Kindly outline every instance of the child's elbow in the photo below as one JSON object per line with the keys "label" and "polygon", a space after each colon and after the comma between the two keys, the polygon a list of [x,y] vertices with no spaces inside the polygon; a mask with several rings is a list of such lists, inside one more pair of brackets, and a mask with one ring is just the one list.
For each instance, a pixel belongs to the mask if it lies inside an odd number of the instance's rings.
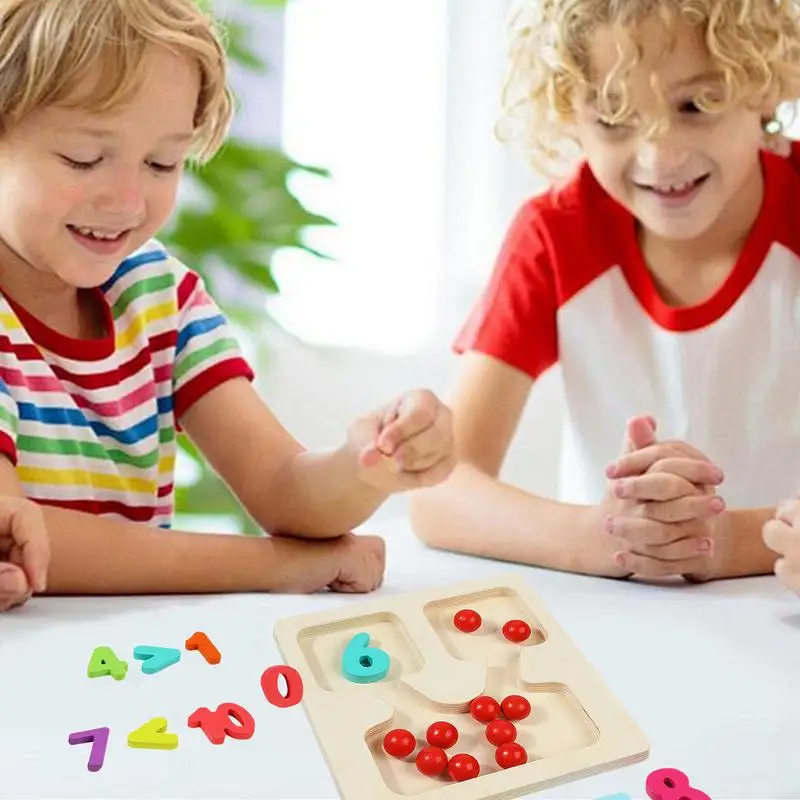
{"label": "child's elbow", "polygon": [[444,539],[443,519],[446,515],[446,511],[443,507],[445,502],[443,486],[418,490],[409,497],[408,510],[408,516],[411,529],[416,538],[429,547],[438,548],[442,547]]}

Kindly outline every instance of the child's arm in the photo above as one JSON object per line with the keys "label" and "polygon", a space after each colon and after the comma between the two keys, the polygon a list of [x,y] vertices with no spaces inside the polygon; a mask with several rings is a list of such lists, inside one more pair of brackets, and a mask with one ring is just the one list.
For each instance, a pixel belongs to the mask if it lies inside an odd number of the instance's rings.
{"label": "child's arm", "polygon": [[[422,492],[412,499],[411,516],[415,532],[431,546],[569,571],[608,576],[639,574],[654,576],[676,575],[699,564],[698,543],[716,515],[713,493],[697,488],[717,483],[714,464],[697,458],[674,459],[671,466],[639,480],[639,492],[649,501],[661,500],[666,518],[642,516],[638,501],[618,494],[611,483],[604,499],[595,506],[578,506],[538,497],[498,481],[498,476],[533,382],[526,374],[484,355],[472,353],[463,357],[464,365],[453,408],[458,465],[452,477],[440,487]],[[631,519],[636,534],[660,543],[659,547],[645,549],[633,568],[629,554],[618,536],[609,535],[608,520],[618,521]],[[652,425],[643,418],[630,422],[621,443],[623,453],[636,451],[654,442]],[[661,558],[660,552],[669,549],[669,562]],[[626,556],[623,562],[614,561],[618,555]]]}
{"label": "child's arm", "polygon": [[257,524],[270,533],[312,537],[335,537],[354,529],[367,520],[392,492],[432,485],[448,477],[454,462],[450,413],[430,392],[413,392],[383,410],[363,418],[350,427],[346,442],[335,451],[307,453],[277,420],[248,381],[237,378],[219,385],[195,402],[183,416],[180,423],[214,469],[222,477]]}
{"label": "child's arm", "polygon": [[[378,537],[345,535],[335,540],[315,542],[284,538],[202,534],[162,530],[137,523],[120,521],[45,505],[40,511],[48,542],[37,541],[38,552],[50,551],[46,594],[116,595],[135,594],[262,592],[310,593],[330,586],[339,591],[365,592],[375,589],[383,578],[384,546]],[[5,509],[10,504],[23,507],[31,502],[25,498],[11,462],[0,457],[0,503]],[[25,602],[41,577],[27,568],[16,575],[29,584],[16,590],[16,603]],[[0,539],[9,531],[5,524]]]}
{"label": "child's arm", "polygon": [[498,476],[532,386],[531,378],[519,371],[486,356],[470,353],[461,357],[464,364],[452,407],[456,445],[457,465],[451,477],[439,487],[416,493],[411,499],[411,521],[416,534],[430,546],[522,563],[569,571],[613,576],[625,574],[624,570],[615,569],[612,558],[614,545],[610,537],[604,536],[596,507],[570,505],[536,496],[500,481]]}
{"label": "child's arm", "polygon": [[730,555],[719,564],[717,569],[712,571],[712,578],[727,578],[768,575],[774,571],[776,556],[765,544],[762,535],[763,527],[775,514],[775,507],[771,508],[745,509],[734,509],[728,512],[728,529],[731,542]]}

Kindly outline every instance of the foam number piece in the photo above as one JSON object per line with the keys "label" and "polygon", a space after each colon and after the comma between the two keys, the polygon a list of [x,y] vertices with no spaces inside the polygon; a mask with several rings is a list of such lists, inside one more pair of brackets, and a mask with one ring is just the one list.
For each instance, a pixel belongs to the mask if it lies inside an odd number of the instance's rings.
{"label": "foam number piece", "polygon": [[94,649],[88,665],[87,674],[89,678],[95,678],[108,676],[112,676],[115,680],[119,681],[125,678],[128,668],[128,663],[119,659],[110,647],[101,646]]}
{"label": "foam number piece", "polygon": [[221,659],[221,653],[215,646],[204,632],[198,631],[185,641],[185,648],[190,651],[197,650],[205,659],[210,664],[215,665],[220,663]]}
{"label": "foam number piece", "polygon": [[[267,668],[261,675],[261,686],[265,697],[271,705],[281,708],[287,708],[299,704],[302,700],[304,688],[302,678],[295,668],[285,665],[278,665]],[[278,681],[280,677],[284,678],[287,688],[286,696],[281,693]]]}
{"label": "foam number piece", "polygon": [[178,662],[181,657],[181,653],[178,649],[143,645],[134,647],[134,659],[142,661],[142,672],[146,674],[154,674]]}
{"label": "foam number piece", "polygon": [[633,800],[627,793],[618,793],[613,795],[608,795],[596,800]]}
{"label": "foam number piece", "polygon": [[89,756],[87,765],[87,769],[92,772],[97,772],[103,767],[110,731],[109,727],[102,727],[100,728],[92,729],[70,733],[68,739],[70,745],[86,744],[90,743],[92,745]]}
{"label": "foam number piece", "polygon": [[707,794],[691,786],[688,777],[682,772],[673,768],[662,768],[650,773],[647,778],[645,789],[648,797],[652,800],[712,800]]}
{"label": "foam number piece", "polygon": [[179,740],[177,734],[166,732],[168,724],[167,720],[161,717],[157,717],[150,720],[140,727],[128,734],[128,747],[146,749],[174,749],[178,747]]}
{"label": "foam number piece", "polygon": [[189,718],[187,723],[189,728],[200,728],[212,744],[219,745],[224,743],[226,736],[245,741],[253,736],[255,729],[255,721],[252,715],[245,709],[239,705],[232,703],[223,703],[214,711],[204,707],[198,708]]}
{"label": "foam number piece", "polygon": [[345,649],[342,656],[342,671],[345,678],[351,682],[365,684],[380,681],[388,674],[390,666],[390,657],[385,651],[369,645],[370,637],[368,633],[361,632],[352,637]]}

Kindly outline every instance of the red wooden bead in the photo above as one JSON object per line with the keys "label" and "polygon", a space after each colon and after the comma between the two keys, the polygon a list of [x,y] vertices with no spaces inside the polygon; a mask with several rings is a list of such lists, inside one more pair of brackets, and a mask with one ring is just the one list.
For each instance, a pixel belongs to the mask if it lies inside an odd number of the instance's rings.
{"label": "red wooden bead", "polygon": [[410,755],[416,747],[416,738],[411,732],[405,729],[395,729],[388,732],[384,738],[383,745],[385,752],[391,756],[398,758],[404,758]]}
{"label": "red wooden bead", "polygon": [[480,626],[482,622],[481,616],[476,611],[469,609],[465,609],[457,612],[454,617],[454,626],[459,630],[466,633],[471,633],[477,630]]}
{"label": "red wooden bead", "polygon": [[513,723],[506,720],[499,719],[493,721],[488,724],[485,732],[486,738],[491,745],[498,746],[515,741],[517,734],[517,730]]}
{"label": "red wooden bead", "polygon": [[516,643],[521,643],[525,641],[531,636],[532,630],[530,626],[525,622],[521,620],[510,620],[502,627],[502,632],[505,638]]}
{"label": "red wooden bead", "polygon": [[453,780],[460,782],[480,776],[480,767],[478,761],[471,754],[456,754],[450,760],[448,766],[448,773]]}
{"label": "red wooden bead", "polygon": [[441,774],[446,769],[448,760],[446,754],[441,748],[435,747],[429,747],[421,749],[416,758],[416,766],[419,772],[427,776],[436,776]]}
{"label": "red wooden bead", "polygon": [[454,745],[458,740],[458,732],[454,725],[448,722],[440,721],[432,723],[427,730],[426,737],[427,742],[433,746],[439,747],[445,750]]}
{"label": "red wooden bead", "polygon": [[528,717],[531,712],[531,707],[530,703],[525,697],[518,695],[510,695],[503,699],[501,706],[503,714],[508,720],[519,721]]}
{"label": "red wooden bead", "polygon": [[515,742],[500,745],[495,752],[495,758],[497,763],[501,768],[506,769],[521,765],[527,763],[527,753],[521,745]]}
{"label": "red wooden bead", "polygon": [[486,724],[500,717],[501,710],[499,705],[496,700],[486,695],[482,695],[473,699],[470,704],[470,712],[473,718],[477,721]]}

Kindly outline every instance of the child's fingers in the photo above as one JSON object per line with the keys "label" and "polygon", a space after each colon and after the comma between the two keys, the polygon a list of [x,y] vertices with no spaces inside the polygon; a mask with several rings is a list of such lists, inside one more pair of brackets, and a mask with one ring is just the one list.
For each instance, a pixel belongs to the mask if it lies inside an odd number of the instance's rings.
{"label": "child's fingers", "polygon": [[[709,475],[709,480],[721,481],[722,473],[716,466],[710,463],[707,457],[688,444],[671,442],[660,442],[622,456],[608,466],[605,474],[610,478],[619,478],[642,474],[652,469],[657,469],[661,471],[673,471],[687,468],[683,462],[692,461],[708,465],[709,469],[704,474]],[[678,460],[683,466],[677,465]],[[692,481],[698,483],[707,481]]]}
{"label": "child's fingers", "polygon": [[397,414],[395,419],[383,428],[378,439],[378,447],[385,455],[393,455],[398,447],[405,441],[435,424],[444,420],[449,420],[449,410],[440,404],[437,398],[430,391],[414,391],[403,397],[397,408]]}
{"label": "child's fingers", "polygon": [[631,552],[621,551],[614,555],[615,563],[632,573],[643,577],[658,578],[669,577],[698,572],[703,568],[705,556],[670,561]]}
{"label": "child's fingers", "polygon": [[6,611],[26,601],[30,595],[30,586],[27,577],[21,568],[13,564],[3,562],[0,566],[0,611]]}
{"label": "child's fingers", "polygon": [[394,458],[405,472],[420,472],[428,469],[454,450],[452,431],[442,421],[438,421],[422,432],[411,437],[400,445],[395,451]]}
{"label": "child's fingers", "polygon": [[678,523],[712,518],[725,510],[725,503],[723,499],[716,495],[701,494],[662,502],[644,502],[641,507],[643,516],[653,520],[665,523]]}
{"label": "child's fingers", "polygon": [[762,537],[765,544],[769,549],[783,556],[785,556],[793,550],[797,550],[800,558],[800,535],[794,529],[784,522],[780,520],[775,519],[767,522],[762,529]]}
{"label": "child's fingers", "polygon": [[696,485],[692,482],[680,476],[667,473],[648,473],[642,476],[630,477],[615,481],[613,485],[614,493],[617,497],[645,501],[666,501],[700,493]]}
{"label": "child's fingers", "polygon": [[41,510],[38,506],[25,498],[3,497],[0,501],[0,532],[13,540],[18,550],[22,555],[21,564],[34,591],[40,592],[45,591],[50,558],[49,539]]}
{"label": "child's fingers", "polygon": [[642,545],[630,545],[629,550],[633,554],[668,562],[681,562],[709,555],[713,547],[712,541],[709,537],[695,536],[689,536],[664,544]]}
{"label": "child's fingers", "polygon": [[668,524],[660,522],[641,516],[609,516],[605,522],[605,532],[626,541],[632,551],[643,552],[649,548],[662,548],[688,538],[701,538],[702,532],[698,525],[692,523],[680,524]]}

